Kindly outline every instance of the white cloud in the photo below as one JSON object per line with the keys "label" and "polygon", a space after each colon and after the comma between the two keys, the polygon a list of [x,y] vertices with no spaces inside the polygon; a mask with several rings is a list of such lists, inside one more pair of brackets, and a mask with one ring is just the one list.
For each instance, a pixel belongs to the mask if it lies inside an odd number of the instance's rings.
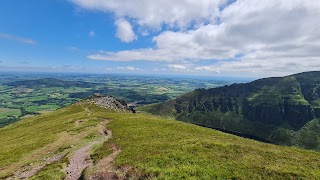
{"label": "white cloud", "polygon": [[131,42],[137,38],[133,30],[131,25],[127,20],[123,19],[120,19],[116,21],[115,24],[117,27],[116,37],[118,37],[122,42],[126,42],[127,43]]}
{"label": "white cloud", "polygon": [[4,39],[14,41],[21,43],[35,45],[36,43],[36,41],[32,40],[34,39],[22,37],[16,36],[11,34],[3,33],[0,32],[0,39]]}
{"label": "white cloud", "polygon": [[[184,61],[195,64],[199,60],[208,60],[212,59],[221,60],[221,62],[204,66],[188,66],[187,70],[197,71],[231,73],[245,73],[249,74],[262,73],[269,75],[279,75],[303,71],[320,70],[320,10],[320,1],[314,0],[239,0],[220,11],[218,10],[225,1],[202,0],[196,1],[181,0],[173,1],[161,0],[157,1],[139,0],[94,0],[90,1],[82,0],[73,0],[73,2],[84,8],[109,12],[113,12],[118,19],[125,17],[136,25],[135,29],[145,33],[144,28],[153,28],[163,31],[152,39],[156,46],[143,49],[136,49],[114,52],[100,52],[88,56],[90,59],[124,61],[144,60],[157,61],[169,61],[171,65]],[[129,36],[124,36],[124,42],[130,42],[135,35],[129,22],[125,20],[129,25],[131,32]],[[223,61],[227,59],[237,59],[234,61]],[[239,58],[235,58],[240,54],[244,54]]]}
{"label": "white cloud", "polygon": [[195,67],[194,70],[199,71],[207,71],[219,73],[221,72],[219,67],[213,66],[197,66],[199,67]]}
{"label": "white cloud", "polygon": [[136,68],[131,66],[128,66],[124,67],[118,67],[115,69],[120,70],[127,70],[132,71],[139,70],[139,68]]}
{"label": "white cloud", "polygon": [[95,33],[94,31],[90,31],[89,33],[89,37],[92,38],[94,38],[96,34]]}
{"label": "white cloud", "polygon": [[121,18],[125,17],[129,17],[137,22],[141,26],[156,29],[161,29],[163,24],[173,27],[185,28],[190,26],[190,24],[202,24],[204,20],[211,19],[211,21],[215,21],[214,17],[219,13],[218,7],[226,2],[226,0],[199,0],[195,1],[191,0],[158,0],[156,1],[146,0],[82,0],[69,0],[77,5],[83,8],[91,10],[97,10],[105,12],[110,12],[114,13],[116,17]]}
{"label": "white cloud", "polygon": [[189,68],[185,65],[181,64],[170,64],[167,66],[174,70],[186,70]]}

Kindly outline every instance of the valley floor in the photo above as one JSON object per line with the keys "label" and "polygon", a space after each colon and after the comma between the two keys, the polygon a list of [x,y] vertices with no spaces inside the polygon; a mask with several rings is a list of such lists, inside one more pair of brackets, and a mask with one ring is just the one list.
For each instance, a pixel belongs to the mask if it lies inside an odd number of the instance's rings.
{"label": "valley floor", "polygon": [[[82,105],[78,104],[50,113],[25,119],[19,122],[0,129],[0,178],[7,178],[14,177],[17,171],[27,172],[34,167],[43,166],[31,175],[31,179],[61,179],[80,176],[85,179],[97,179],[101,178],[116,179],[190,179],[233,179],[251,179],[255,178],[262,179],[297,179],[301,178],[314,179],[320,178],[320,153],[295,148],[278,146],[243,138],[213,130],[177,121],[144,114],[115,113],[92,105]],[[70,167],[78,167],[77,161],[86,168],[79,169],[80,173],[76,176],[71,175]],[[49,161],[53,157],[58,157],[53,161]]]}

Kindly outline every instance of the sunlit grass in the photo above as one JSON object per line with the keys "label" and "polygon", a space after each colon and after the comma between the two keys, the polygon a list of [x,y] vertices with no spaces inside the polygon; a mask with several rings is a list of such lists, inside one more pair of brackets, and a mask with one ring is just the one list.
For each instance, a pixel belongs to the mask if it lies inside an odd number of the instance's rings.
{"label": "sunlit grass", "polygon": [[[42,115],[26,118],[16,123],[0,129],[0,135],[1,139],[0,144],[0,178],[6,176],[10,175],[18,169],[31,163],[39,163],[43,158],[48,157],[60,151],[71,148],[71,145],[74,146],[84,141],[88,141],[87,136],[92,133],[96,132],[96,126],[101,121],[93,117],[89,117],[86,111],[80,106],[73,105],[69,107],[53,112]],[[83,122],[79,124],[75,122],[80,120]]]}
{"label": "sunlit grass", "polygon": [[259,142],[252,140],[242,138],[217,131],[180,122],[143,114],[131,115],[125,114],[121,115],[117,114],[111,114],[107,117],[113,119],[107,128],[113,129],[113,138],[109,143],[117,144],[123,151],[116,160],[115,165],[120,166],[129,165],[152,177],[170,179],[191,178],[200,179],[229,178],[248,179],[257,178],[261,179],[266,178],[273,178],[282,179],[302,177],[315,178],[320,178],[320,154],[316,152],[287,147],[283,147]]}
{"label": "sunlit grass", "polygon": [[[49,152],[54,153],[70,151],[66,158],[70,158],[74,149],[70,145],[80,145],[98,138],[93,132],[97,132],[98,123],[105,119],[111,120],[107,127],[113,131],[112,139],[103,144],[97,145],[92,151],[91,158],[96,162],[110,154],[112,145],[121,148],[121,152],[115,160],[114,165],[119,168],[128,166],[134,168],[135,172],[144,177],[160,179],[239,179],[294,179],[298,178],[315,179],[320,178],[320,153],[311,151],[262,143],[213,130],[173,120],[145,114],[127,114],[115,113],[93,106],[82,107],[77,105],[72,106],[47,114],[24,119],[19,122],[0,129],[0,135],[2,139],[0,143],[0,177],[5,177],[11,174],[16,170],[34,161],[35,157],[39,159],[48,156]],[[63,159],[48,165],[37,174],[33,179],[52,179],[66,177],[62,170],[67,164],[68,159]]]}

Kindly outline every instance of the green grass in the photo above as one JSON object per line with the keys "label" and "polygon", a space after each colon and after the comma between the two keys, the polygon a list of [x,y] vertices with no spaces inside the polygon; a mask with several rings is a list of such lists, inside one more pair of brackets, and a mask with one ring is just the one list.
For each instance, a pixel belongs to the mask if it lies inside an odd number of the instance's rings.
{"label": "green grass", "polygon": [[176,121],[143,114],[129,115],[110,114],[108,117],[113,119],[107,127],[113,130],[113,138],[109,143],[117,144],[122,150],[115,163],[118,166],[131,166],[139,170],[150,177],[165,179],[213,179],[217,178],[226,179],[250,179],[257,178],[262,179],[267,178],[279,179],[302,178],[315,179],[320,177],[320,154],[316,152],[267,144],[227,134],[221,132]]}
{"label": "green grass", "polygon": [[139,111],[153,113],[151,114],[167,117],[175,117],[173,116],[177,113],[176,112],[174,108],[173,109],[175,101],[174,100],[170,100],[163,103],[160,103],[154,104],[143,106],[136,108]]}
{"label": "green grass", "polygon": [[14,116],[18,117],[21,113],[22,112],[18,109],[1,108],[0,108],[0,119],[3,118],[10,116]]}
{"label": "green grass", "polygon": [[[46,114],[24,119],[20,121],[0,129],[0,135],[1,139],[0,144],[0,179],[9,175],[21,167],[31,163],[36,163],[45,157],[47,157],[62,149],[60,148],[66,149],[72,145],[76,145],[84,141],[88,141],[85,137],[94,132],[96,132],[96,126],[100,121],[92,117],[88,116],[87,112],[80,106],[73,105],[69,107]],[[76,125],[75,121],[82,120],[83,123]]]}
{"label": "green grass", "polygon": [[267,84],[261,87],[261,89],[256,92],[251,94],[248,98],[252,105],[258,105],[262,103],[265,103],[273,105],[283,102],[283,98],[289,98],[289,102],[290,104],[299,105],[309,105],[309,103],[304,97],[301,91],[301,89],[300,85],[295,77],[289,76],[290,77],[285,77],[279,80],[279,82],[276,81],[270,84]]}
{"label": "green grass", "polygon": [[60,170],[66,167],[68,163],[68,159],[66,158],[64,158],[56,162],[54,162],[46,166],[40,171],[31,178],[30,178],[31,180],[48,179],[64,179],[66,176],[66,174]]}
{"label": "green grass", "polygon": [[[115,145],[122,150],[113,164],[120,170],[130,166],[133,170],[126,173],[138,173],[142,178],[161,179],[269,179],[296,179],[300,178],[311,179],[320,178],[320,153],[316,152],[268,144],[227,134],[214,130],[160,117],[144,114],[125,114],[115,113],[93,106],[88,106],[89,112],[77,104],[54,112],[25,119],[1,129],[0,134],[1,139],[0,144],[0,178],[6,177],[25,165],[38,162],[33,157],[43,158],[50,152],[61,152],[73,150],[70,145],[88,142],[96,138],[93,132],[97,132],[97,124],[103,119],[111,120],[107,127],[113,131],[112,139],[103,144],[97,145],[92,152],[91,158],[96,162],[112,153],[111,147]],[[63,159],[48,165],[34,176],[33,179],[60,179],[66,176],[61,170],[66,166],[67,160]]]}
{"label": "green grass", "polygon": [[32,112],[37,112],[45,110],[55,110],[60,108],[60,106],[56,105],[41,105],[39,106],[30,106],[25,108],[27,111]]}
{"label": "green grass", "polygon": [[112,147],[111,147],[109,142],[105,142],[105,143],[101,145],[96,147],[90,157],[91,157],[91,159],[95,162],[96,162],[105,157],[111,154],[112,152]]}

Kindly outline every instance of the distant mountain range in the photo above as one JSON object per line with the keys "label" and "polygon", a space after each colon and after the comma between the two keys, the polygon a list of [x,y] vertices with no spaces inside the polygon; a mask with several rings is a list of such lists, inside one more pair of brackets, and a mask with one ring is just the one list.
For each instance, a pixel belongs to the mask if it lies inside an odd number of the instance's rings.
{"label": "distant mountain range", "polygon": [[153,114],[169,116],[173,116],[179,120],[201,125],[230,131],[234,131],[261,137],[278,144],[299,146],[305,148],[319,150],[320,138],[320,124],[318,119],[320,116],[320,72],[307,72],[283,77],[260,79],[249,83],[237,84],[215,88],[207,89],[197,89],[168,102],[144,107],[141,109]]}

